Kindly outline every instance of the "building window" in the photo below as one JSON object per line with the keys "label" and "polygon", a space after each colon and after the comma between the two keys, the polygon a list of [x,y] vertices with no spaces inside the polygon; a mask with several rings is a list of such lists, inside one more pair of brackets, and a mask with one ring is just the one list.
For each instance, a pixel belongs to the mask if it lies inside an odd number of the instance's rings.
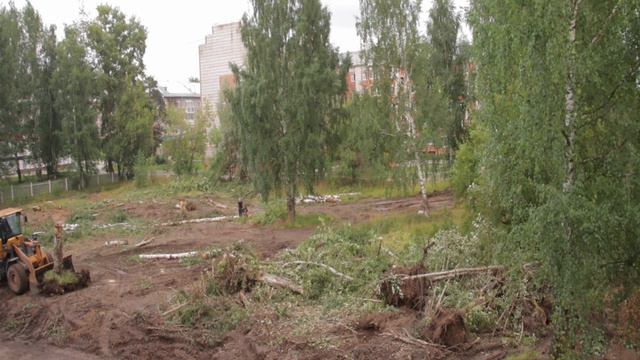
{"label": "building window", "polygon": [[193,123],[195,119],[195,105],[193,100],[186,100],[185,103],[185,110],[186,120],[191,123]]}
{"label": "building window", "polygon": [[351,74],[352,82],[354,82],[355,84],[356,80],[356,74],[354,73]]}

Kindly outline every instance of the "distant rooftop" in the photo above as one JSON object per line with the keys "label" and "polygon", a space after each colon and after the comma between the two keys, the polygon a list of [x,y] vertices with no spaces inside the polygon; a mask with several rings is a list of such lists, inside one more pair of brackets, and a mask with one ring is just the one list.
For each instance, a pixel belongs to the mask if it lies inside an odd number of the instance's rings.
{"label": "distant rooftop", "polygon": [[163,97],[200,97],[200,83],[195,83],[186,81],[182,82],[173,81],[165,84],[163,86],[159,86],[159,89]]}

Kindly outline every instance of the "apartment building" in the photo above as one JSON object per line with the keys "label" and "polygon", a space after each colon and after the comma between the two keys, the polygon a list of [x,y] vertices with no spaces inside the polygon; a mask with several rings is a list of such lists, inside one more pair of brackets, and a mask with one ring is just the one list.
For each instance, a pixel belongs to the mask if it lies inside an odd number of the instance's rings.
{"label": "apartment building", "polygon": [[200,109],[201,105],[201,96],[195,88],[197,84],[189,83],[188,85],[168,87],[164,86],[158,87],[161,93],[166,107],[172,106],[181,110],[184,111],[186,121],[193,125],[195,122],[197,113]]}
{"label": "apartment building", "polygon": [[244,65],[246,54],[246,50],[242,42],[241,35],[241,22],[234,22],[226,24],[216,25],[212,27],[212,32],[206,36],[205,43],[199,46],[200,80],[200,93],[203,106],[207,106],[212,110],[213,118],[213,122],[212,126],[219,127],[219,120],[217,114],[217,107],[223,94],[223,89],[235,86],[235,80],[230,67],[230,63],[234,63],[240,66]]}

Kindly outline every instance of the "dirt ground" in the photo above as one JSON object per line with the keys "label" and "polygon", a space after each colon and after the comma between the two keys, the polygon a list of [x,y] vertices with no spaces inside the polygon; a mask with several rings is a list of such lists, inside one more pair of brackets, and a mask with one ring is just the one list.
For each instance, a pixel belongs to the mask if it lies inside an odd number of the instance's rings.
{"label": "dirt ground", "polygon": [[[378,324],[375,330],[358,330],[351,324],[338,319],[323,329],[322,339],[336,339],[325,346],[314,344],[313,337],[293,334],[270,313],[257,314],[246,320],[224,338],[222,345],[213,347],[202,343],[186,329],[166,326],[162,313],[167,311],[176,293],[191,286],[199,280],[206,265],[186,266],[175,260],[137,261],[137,255],[143,253],[172,253],[226,246],[240,241],[251,247],[260,259],[268,259],[284,249],[295,247],[311,235],[315,229],[283,229],[276,226],[259,226],[234,222],[220,222],[155,228],[152,232],[153,242],[142,248],[105,247],[103,242],[114,238],[106,234],[71,243],[65,250],[73,255],[76,267],[90,270],[93,283],[87,288],[61,296],[45,297],[34,292],[15,297],[5,286],[0,286],[0,301],[6,311],[0,320],[0,354],[28,359],[47,354],[48,359],[83,359],[100,358],[133,359],[385,359],[473,358],[486,360],[503,358],[506,354],[499,343],[492,347],[490,341],[483,341],[486,349],[472,350],[456,355],[436,347],[431,349],[404,342],[398,332],[416,319],[416,313],[400,312]],[[418,211],[420,199],[416,197],[395,200],[366,199],[358,202],[342,204],[326,203],[300,206],[300,213],[322,213],[345,222],[357,223],[391,214]],[[131,215],[156,223],[174,220],[176,216],[175,202],[137,201],[125,204],[109,204],[110,209],[119,208]],[[221,199],[204,198],[190,199],[196,206],[196,210],[187,214],[188,218],[234,213],[235,205],[227,202],[221,207]],[[58,221],[66,219],[69,210],[53,208],[39,212],[28,212],[34,227],[51,217]],[[453,206],[452,196],[448,192],[430,197],[432,211]],[[119,237],[133,244],[143,239],[134,235]],[[310,309],[293,309],[302,315]]]}

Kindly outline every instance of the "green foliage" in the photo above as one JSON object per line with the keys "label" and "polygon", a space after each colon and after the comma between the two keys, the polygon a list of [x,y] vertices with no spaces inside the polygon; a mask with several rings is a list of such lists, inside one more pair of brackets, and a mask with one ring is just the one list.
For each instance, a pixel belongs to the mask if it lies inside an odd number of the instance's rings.
{"label": "green foliage", "polygon": [[323,172],[325,155],[324,148],[328,125],[332,118],[336,98],[344,93],[346,69],[337,73],[339,62],[337,51],[329,43],[330,13],[319,1],[280,0],[262,1],[254,0],[252,4],[253,13],[243,17],[242,38],[247,51],[247,59],[243,68],[232,66],[239,85],[229,99],[241,144],[242,158],[251,174],[255,187],[266,201],[271,190],[284,190],[289,202],[289,216],[292,221],[295,214],[295,197],[298,193],[298,183],[302,182],[309,190],[317,178],[316,171]]}
{"label": "green foliage", "polygon": [[207,177],[201,176],[180,176],[172,179],[168,186],[169,190],[174,193],[204,192],[210,192],[214,190],[213,185],[211,181]]}
{"label": "green foliage", "polygon": [[136,187],[141,188],[148,186],[150,182],[150,161],[152,160],[146,158],[142,152],[137,155],[134,167],[134,179]]}
{"label": "green foliage", "polygon": [[217,106],[217,111],[219,122],[219,126],[211,131],[211,143],[216,149],[209,173],[212,181],[225,180],[245,180],[247,176],[246,164],[241,161],[240,142],[238,128],[234,122],[234,115],[226,98],[232,98],[234,92],[229,92],[227,88],[224,97]]}
{"label": "green foliage", "polygon": [[134,18],[127,18],[119,9],[106,5],[99,5],[96,18],[86,23],[85,28],[88,46],[95,56],[95,68],[99,100],[99,110],[101,117],[102,148],[110,171],[115,162],[118,166],[117,171],[120,176],[128,176],[132,175],[135,158],[140,151],[146,156],[150,155],[153,145],[153,128],[155,108],[149,98],[143,83],[144,67],[143,59],[146,48],[147,30]]}
{"label": "green foliage", "polygon": [[196,115],[195,121],[191,123],[187,120],[184,111],[170,106],[166,111],[166,121],[168,125],[163,146],[166,153],[173,161],[173,170],[178,176],[195,174],[197,169],[196,161],[203,161],[206,148],[206,128],[211,116],[207,109],[201,109]]}
{"label": "green foliage", "polygon": [[269,225],[281,220],[285,220],[287,216],[287,211],[286,204],[281,201],[271,201],[263,204],[263,212],[257,214],[251,218],[252,222],[259,225]]}
{"label": "green foliage", "polygon": [[109,222],[113,224],[126,222],[129,218],[127,212],[121,209],[118,209],[112,213],[109,219]]}
{"label": "green foliage", "polygon": [[58,67],[54,77],[55,88],[60,92],[56,98],[56,109],[62,119],[64,133],[69,137],[65,141],[67,152],[74,161],[78,176],[80,188],[86,187],[87,179],[87,174],[93,172],[95,167],[94,163],[99,155],[98,131],[95,120],[97,113],[93,107],[95,76],[90,66],[84,37],[81,29],[76,26],[66,26],[65,31],[65,37],[59,44],[57,49]]}
{"label": "green foliage", "polygon": [[222,343],[226,333],[233,330],[248,314],[246,310],[233,299],[224,297],[216,297],[212,298],[205,294],[200,294],[193,296],[182,294],[182,301],[188,301],[187,305],[183,307],[172,316],[173,320],[182,325],[204,329],[206,332],[208,341],[211,346],[216,346]]}
{"label": "green foliage", "polygon": [[[581,334],[584,338],[597,333],[599,325],[592,321],[592,313],[602,308],[604,295],[617,286],[627,289],[640,281],[639,221],[640,183],[636,174],[639,167],[640,123],[636,120],[640,105],[637,54],[640,50],[640,29],[637,25],[638,1],[620,2],[557,2],[535,1],[524,3],[485,0],[471,3],[470,19],[474,34],[474,52],[478,66],[477,93],[481,105],[476,118],[487,131],[487,140],[475,169],[481,169],[478,192],[483,194],[480,209],[504,235],[496,237],[497,249],[507,261],[519,262],[537,260],[544,265],[540,275],[552,283],[555,292],[556,314],[554,321],[559,352],[585,357],[598,352],[598,346],[585,346],[589,342],[571,334]],[[576,40],[572,41],[571,30],[575,28]]]}
{"label": "green foliage", "polygon": [[61,286],[71,285],[78,283],[78,279],[75,273],[71,271],[66,270],[59,274],[54,271],[47,271],[44,276],[44,281],[52,281],[56,283]]}
{"label": "green foliage", "polygon": [[480,173],[480,164],[483,153],[483,148],[487,140],[487,135],[481,124],[474,124],[470,132],[470,137],[468,141],[462,144],[456,154],[456,159],[451,172],[451,186],[455,194],[460,197],[467,195],[473,186],[477,186],[481,178]]}

